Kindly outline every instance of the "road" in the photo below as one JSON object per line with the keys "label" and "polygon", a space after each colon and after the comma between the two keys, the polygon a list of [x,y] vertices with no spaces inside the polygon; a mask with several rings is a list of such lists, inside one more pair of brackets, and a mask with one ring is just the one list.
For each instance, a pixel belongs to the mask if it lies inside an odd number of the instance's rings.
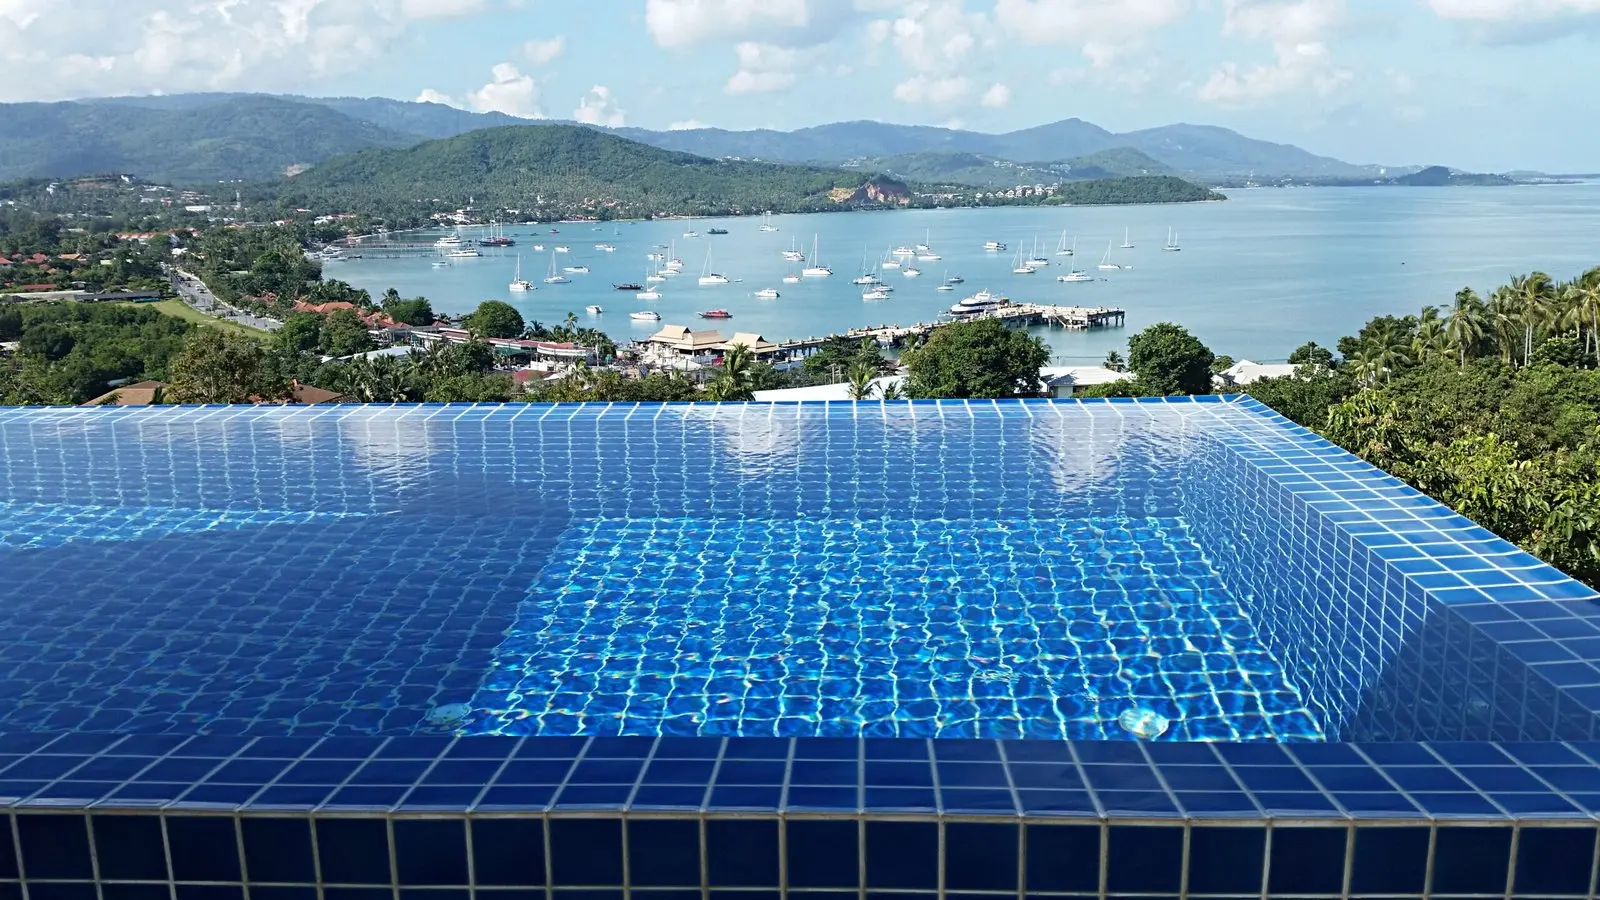
{"label": "road", "polygon": [[196,276],[178,269],[172,269],[172,284],[182,300],[196,310],[211,316],[266,331],[276,331],[282,327],[281,321],[254,315],[217,299],[207,287]]}

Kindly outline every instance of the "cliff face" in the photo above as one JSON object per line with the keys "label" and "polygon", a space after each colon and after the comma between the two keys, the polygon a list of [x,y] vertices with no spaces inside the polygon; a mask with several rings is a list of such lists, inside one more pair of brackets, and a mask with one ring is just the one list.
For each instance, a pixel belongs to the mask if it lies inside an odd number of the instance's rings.
{"label": "cliff face", "polygon": [[905,205],[911,201],[910,191],[905,184],[896,180],[880,176],[872,179],[856,189],[837,188],[830,192],[830,197],[837,203],[843,205],[866,204]]}

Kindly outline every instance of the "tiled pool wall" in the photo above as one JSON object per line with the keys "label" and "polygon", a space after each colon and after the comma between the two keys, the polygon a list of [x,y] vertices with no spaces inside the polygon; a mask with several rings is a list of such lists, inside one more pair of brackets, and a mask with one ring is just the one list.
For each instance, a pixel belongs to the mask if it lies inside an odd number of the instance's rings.
{"label": "tiled pool wall", "polygon": [[[1548,599],[1518,582],[1561,582],[1560,574],[1448,509],[1315,436],[1278,418],[1280,447],[1209,433],[1190,463],[1211,477],[1196,477],[1199,503],[1187,512],[1199,539],[1235,590],[1257,614],[1263,637],[1301,686],[1332,741],[1485,741],[1589,740],[1600,732],[1588,686],[1599,682],[1588,663],[1550,638],[1597,636],[1591,602]],[[1476,597],[1441,599],[1425,583],[1446,578],[1454,586],[1485,585]],[[1574,687],[1564,692],[1547,676],[1559,673]],[[1245,401],[1258,415],[1271,416],[1256,403]]]}
{"label": "tiled pool wall", "polygon": [[[1170,463],[1116,458],[1117,437],[1137,405],[1086,404],[1074,428],[1000,428],[986,490],[973,497],[908,510],[902,485],[978,459],[927,459],[941,417],[965,418],[963,404],[916,405],[927,425],[894,420],[865,444],[830,419],[785,425],[794,407],[728,407],[685,418],[682,456],[633,461],[673,487],[659,502],[619,490],[627,470],[606,456],[554,473],[531,441],[617,440],[612,418],[656,408],[564,410],[561,430],[531,431],[481,407],[417,408],[418,423],[348,406],[316,414],[343,417],[334,438],[281,420],[249,472],[220,466],[204,449],[254,432],[214,425],[255,410],[194,409],[209,424],[162,423],[179,451],[141,441],[142,471],[120,471],[73,449],[74,413],[36,445],[0,444],[14,500],[118,506],[151,474],[173,506],[303,510],[312,491],[338,492],[357,516],[424,504],[479,516],[544,501],[559,515],[713,515],[750,506],[776,516],[865,509],[905,515],[978,515],[1013,508],[1184,514],[1238,593],[1257,603],[1264,631],[1343,741],[1431,740],[1435,743],[1217,744],[686,738],[286,738],[0,734],[0,859],[0,900],[476,900],[691,900],[1090,897],[1596,898],[1600,748],[1584,725],[1597,707],[1592,593],[1528,564],[1531,560],[1249,403],[1184,404],[1197,418],[1171,428],[1168,449],[1204,468],[1198,492],[1159,482],[1132,494],[1117,491],[1116,468]],[[842,493],[822,460],[794,455],[795,441],[817,441],[879,460],[868,488]],[[1054,461],[1055,487],[1082,491],[1067,507],[1004,461],[1023,446]],[[1469,555],[1457,558],[1397,536],[1421,516]],[[739,485],[739,471],[792,480],[779,492]],[[1265,590],[1286,569],[1321,593]],[[441,470],[427,449],[452,441],[458,470]],[[431,430],[425,418],[448,415],[474,425]],[[1344,474],[1356,479],[1348,496],[1325,496]],[[1003,409],[1019,419],[1052,409],[1044,404]],[[161,473],[190,465],[195,488]],[[1371,506],[1329,511],[1349,496]]]}

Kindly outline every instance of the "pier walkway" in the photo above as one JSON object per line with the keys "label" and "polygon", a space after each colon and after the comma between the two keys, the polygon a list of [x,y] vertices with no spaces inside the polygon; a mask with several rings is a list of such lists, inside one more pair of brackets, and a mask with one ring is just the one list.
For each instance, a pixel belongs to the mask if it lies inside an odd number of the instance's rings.
{"label": "pier walkway", "polygon": [[925,337],[939,328],[961,321],[999,319],[1013,327],[1056,326],[1076,330],[1124,325],[1126,313],[1122,308],[1062,306],[1024,303],[1011,305],[955,319],[905,325],[887,324],[849,329],[842,334],[811,337],[779,342],[779,350],[792,354],[807,352],[839,338],[857,340],[868,338],[886,346],[900,346],[910,337]]}

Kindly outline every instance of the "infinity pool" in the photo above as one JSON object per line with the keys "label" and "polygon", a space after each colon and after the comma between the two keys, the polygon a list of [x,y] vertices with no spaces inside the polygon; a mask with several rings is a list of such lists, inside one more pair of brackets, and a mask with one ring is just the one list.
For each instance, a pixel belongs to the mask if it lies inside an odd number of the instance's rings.
{"label": "infinity pool", "polygon": [[[665,735],[1322,741],[1355,735],[1394,737],[1423,728],[1488,728],[1504,704],[1491,683],[1440,707],[1458,711],[1425,726],[1405,709],[1408,638],[1427,633],[1422,595],[1370,569],[1250,461],[1278,433],[1255,412],[1232,402],[681,406],[206,408],[0,412],[0,625],[0,731],[84,730],[255,735]],[[1313,472],[1317,458],[1287,443],[1269,455]],[[1372,496],[1409,516],[1421,507],[1387,487]]]}

